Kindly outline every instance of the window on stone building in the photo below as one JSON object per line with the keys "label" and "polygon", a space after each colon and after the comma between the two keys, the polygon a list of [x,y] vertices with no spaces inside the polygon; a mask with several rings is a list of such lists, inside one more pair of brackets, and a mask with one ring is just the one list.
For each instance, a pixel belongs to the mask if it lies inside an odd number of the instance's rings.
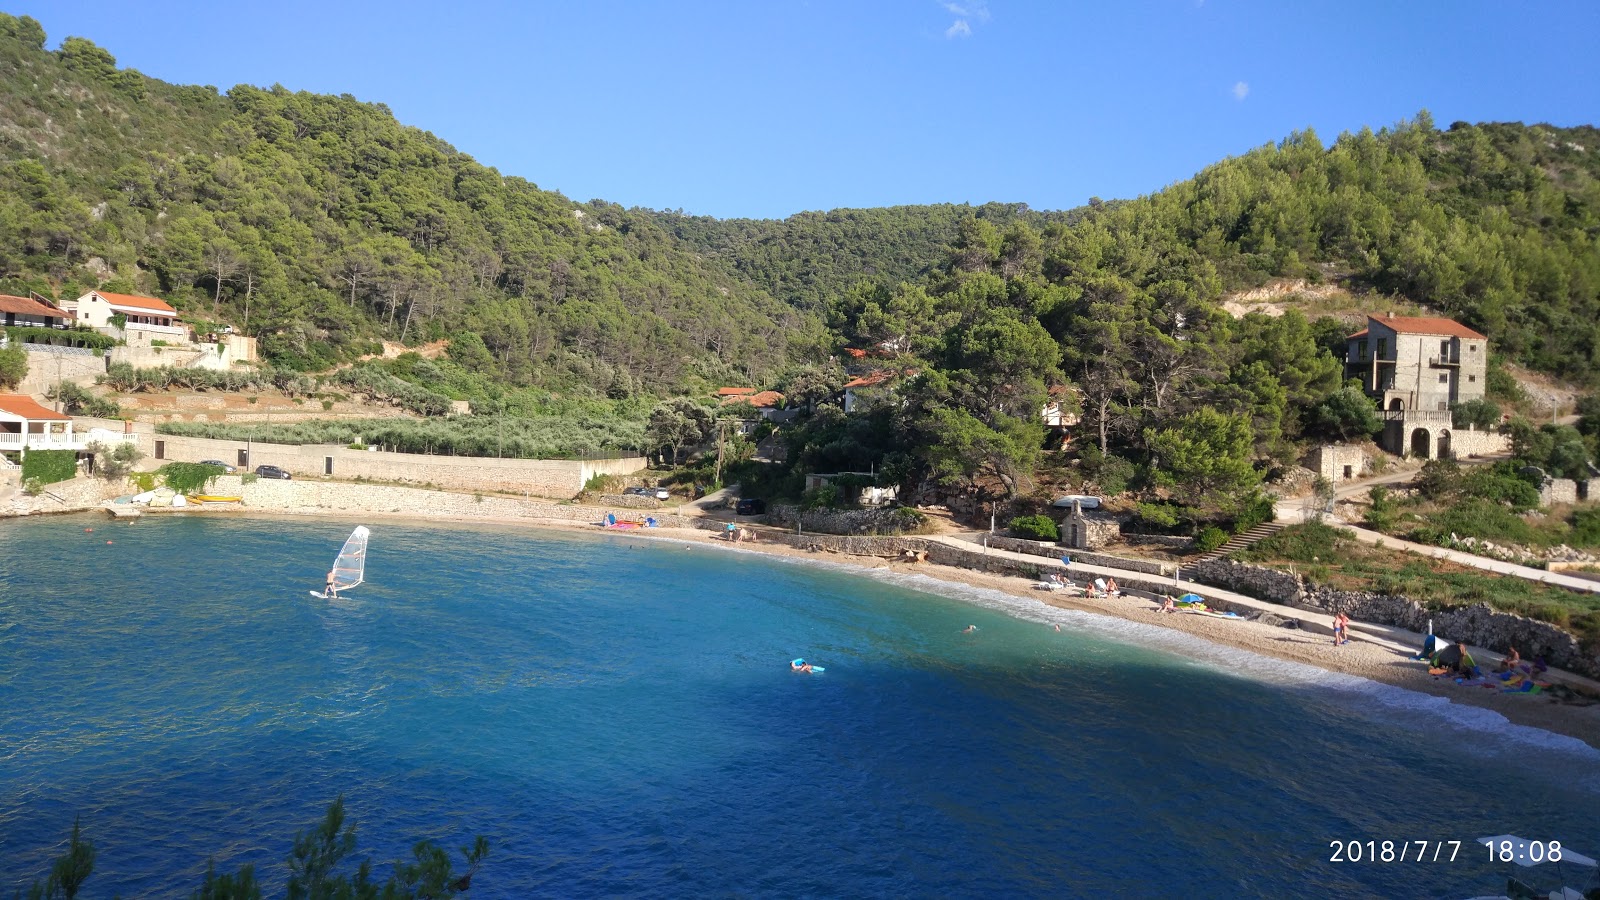
{"label": "window on stone building", "polygon": [[1439,376],[1439,383],[1443,384],[1448,383],[1448,373],[1441,373]]}
{"label": "window on stone building", "polygon": [[1476,375],[1469,375],[1469,383],[1475,383],[1476,379]]}

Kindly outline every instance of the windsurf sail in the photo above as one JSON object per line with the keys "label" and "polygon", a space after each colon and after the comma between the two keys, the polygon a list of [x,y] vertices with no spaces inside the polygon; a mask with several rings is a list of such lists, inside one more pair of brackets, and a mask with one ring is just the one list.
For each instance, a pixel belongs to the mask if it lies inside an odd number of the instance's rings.
{"label": "windsurf sail", "polygon": [[369,528],[359,525],[351,534],[344,544],[333,565],[332,574],[334,589],[340,592],[346,591],[363,583],[369,535]]}

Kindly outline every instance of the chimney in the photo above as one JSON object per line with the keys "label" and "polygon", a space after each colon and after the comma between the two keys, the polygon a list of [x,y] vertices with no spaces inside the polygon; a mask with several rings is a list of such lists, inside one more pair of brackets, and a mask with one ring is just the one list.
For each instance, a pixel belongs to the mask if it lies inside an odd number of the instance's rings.
{"label": "chimney", "polygon": [[1396,317],[1392,310],[1387,313],[1387,318],[1392,320]]}
{"label": "chimney", "polygon": [[134,432],[134,422],[130,419],[124,419],[124,435],[132,435]]}

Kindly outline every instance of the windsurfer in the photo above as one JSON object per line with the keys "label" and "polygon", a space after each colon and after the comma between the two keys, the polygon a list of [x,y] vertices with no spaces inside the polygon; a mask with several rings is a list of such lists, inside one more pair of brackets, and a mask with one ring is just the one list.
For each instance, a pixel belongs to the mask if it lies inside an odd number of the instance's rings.
{"label": "windsurfer", "polygon": [[330,570],[326,579],[324,594],[331,599],[337,599],[335,570]]}

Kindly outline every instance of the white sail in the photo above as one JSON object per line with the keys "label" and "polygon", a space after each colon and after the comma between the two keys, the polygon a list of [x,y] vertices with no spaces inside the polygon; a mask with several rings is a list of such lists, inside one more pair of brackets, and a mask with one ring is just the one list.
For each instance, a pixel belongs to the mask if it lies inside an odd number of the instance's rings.
{"label": "white sail", "polygon": [[358,526],[347,539],[335,561],[332,571],[332,578],[335,590],[342,592],[363,584],[369,533],[369,529],[364,526]]}

